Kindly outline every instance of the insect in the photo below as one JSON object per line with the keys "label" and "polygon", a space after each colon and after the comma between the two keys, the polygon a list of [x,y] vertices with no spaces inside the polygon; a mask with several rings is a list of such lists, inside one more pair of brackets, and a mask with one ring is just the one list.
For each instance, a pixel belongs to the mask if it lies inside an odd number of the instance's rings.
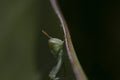
{"label": "insect", "polygon": [[47,34],[44,30],[41,31],[49,38],[48,42],[50,50],[53,55],[56,59],[57,60],[57,64],[53,67],[49,74],[50,79],[53,80],[59,80],[58,76],[57,78],[56,76],[59,71],[61,67],[63,62],[62,58],[63,54],[63,47],[64,41],[61,40],[57,38],[53,38]]}

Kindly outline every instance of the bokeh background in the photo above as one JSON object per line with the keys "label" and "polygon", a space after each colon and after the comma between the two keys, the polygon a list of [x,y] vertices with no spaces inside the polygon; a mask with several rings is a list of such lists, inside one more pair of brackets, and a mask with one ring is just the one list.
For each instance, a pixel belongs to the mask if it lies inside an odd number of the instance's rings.
{"label": "bokeh background", "polygon": [[[63,39],[63,34],[62,30],[60,26],[60,23],[51,6],[49,2],[49,0],[11,0],[13,1],[5,0],[1,0],[0,3],[0,80],[49,80],[48,75],[51,69],[55,64],[53,56],[50,53],[50,51],[47,43],[48,39],[46,36],[41,33],[41,30],[44,30],[54,37],[59,37],[57,38]],[[64,0],[58,0],[66,20],[68,24],[72,40],[80,62],[81,63],[83,68],[89,79],[90,80],[120,80],[119,73],[120,75],[120,18],[120,4],[119,0]],[[60,74],[63,80],[69,80],[74,79],[74,76],[68,59],[67,56],[66,50],[64,48],[65,54],[65,71],[63,66],[61,71]]]}
{"label": "bokeh background", "polygon": [[120,80],[120,75],[119,77],[120,71],[120,4],[119,0],[73,0],[60,0],[61,8],[68,23],[70,32],[71,34],[73,43],[79,59],[87,75],[90,80]]}

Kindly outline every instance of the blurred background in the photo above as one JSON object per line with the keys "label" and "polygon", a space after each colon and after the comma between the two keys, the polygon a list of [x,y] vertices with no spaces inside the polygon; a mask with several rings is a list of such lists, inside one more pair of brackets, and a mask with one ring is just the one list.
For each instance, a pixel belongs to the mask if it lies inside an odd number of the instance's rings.
{"label": "blurred background", "polygon": [[[50,51],[47,43],[48,39],[46,36],[41,33],[41,30],[44,30],[49,33],[52,37],[56,37],[62,39],[63,41],[63,34],[61,26],[60,28],[60,23],[58,19],[50,5],[49,0],[14,0],[10,1],[6,0],[1,0],[0,3],[0,80],[49,80],[49,79],[48,75],[50,71],[55,64],[55,62],[54,58],[50,53]],[[120,2],[117,0],[73,0],[59,0],[59,3],[65,18],[68,24],[72,40],[80,62],[85,72],[89,79],[90,80],[120,80],[119,73],[120,75],[120,18]],[[63,65],[59,75],[61,78],[62,76],[62,80],[70,80],[75,78],[70,65],[67,55],[67,53],[64,46],[65,59],[64,57],[65,64],[65,68]]]}
{"label": "blurred background", "polygon": [[120,75],[119,77],[120,71],[120,4],[119,0],[73,0],[58,0],[60,1],[60,5],[67,22],[69,26],[69,28],[72,38],[73,43],[79,59],[87,75],[90,80],[120,80]]}

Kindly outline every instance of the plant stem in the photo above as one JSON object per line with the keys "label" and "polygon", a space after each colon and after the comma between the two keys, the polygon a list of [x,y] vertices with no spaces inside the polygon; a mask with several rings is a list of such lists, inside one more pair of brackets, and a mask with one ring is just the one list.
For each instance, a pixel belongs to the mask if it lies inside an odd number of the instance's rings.
{"label": "plant stem", "polygon": [[65,40],[65,42],[68,54],[69,59],[73,69],[74,73],[76,77],[76,80],[88,80],[80,64],[74,49],[71,39],[67,25],[65,20],[61,12],[57,3],[57,0],[50,0],[51,4],[53,8],[61,23],[63,29]]}

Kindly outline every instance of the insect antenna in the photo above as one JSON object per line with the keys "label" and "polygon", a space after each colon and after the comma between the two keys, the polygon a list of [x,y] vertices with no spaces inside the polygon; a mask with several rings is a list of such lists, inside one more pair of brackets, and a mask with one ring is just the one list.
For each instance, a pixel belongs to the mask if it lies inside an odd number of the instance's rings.
{"label": "insect antenna", "polygon": [[43,30],[42,29],[42,33],[48,37],[49,38],[53,38],[49,35],[48,34],[48,33]]}

